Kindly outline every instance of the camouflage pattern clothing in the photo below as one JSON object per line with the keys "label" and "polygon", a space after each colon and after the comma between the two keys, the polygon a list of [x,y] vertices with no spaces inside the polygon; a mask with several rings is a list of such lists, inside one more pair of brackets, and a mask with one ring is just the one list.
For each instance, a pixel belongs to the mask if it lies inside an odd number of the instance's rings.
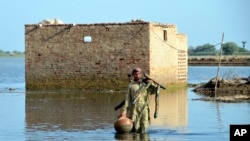
{"label": "camouflage pattern clothing", "polygon": [[[149,104],[149,96],[150,94],[154,94],[156,90],[156,88],[152,83],[154,82],[150,81],[149,80],[148,84],[146,84],[142,82],[137,82],[133,81],[129,83],[127,92],[125,98],[125,102],[124,111],[127,115],[127,117],[131,119],[134,123],[134,128],[135,132],[141,133],[145,133],[147,128],[149,127],[150,115],[149,116],[150,111]],[[137,99],[135,103],[133,105],[133,101],[136,99]]]}

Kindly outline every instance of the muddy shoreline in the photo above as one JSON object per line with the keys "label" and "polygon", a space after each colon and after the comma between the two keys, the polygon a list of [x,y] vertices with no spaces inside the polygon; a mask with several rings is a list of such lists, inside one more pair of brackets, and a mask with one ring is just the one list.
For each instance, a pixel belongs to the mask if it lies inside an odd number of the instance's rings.
{"label": "muddy shoreline", "polygon": [[[213,57],[189,57],[188,60],[188,65],[191,66],[217,66],[219,62],[219,57],[215,56]],[[228,57],[222,57],[221,60],[221,66],[250,66],[250,57],[230,57],[226,56]]]}
{"label": "muddy shoreline", "polygon": [[[250,102],[250,76],[247,78],[237,78],[229,79],[217,78],[219,79],[214,78],[209,81],[206,83],[194,84],[190,84],[187,86],[192,87],[193,87],[193,91],[196,93],[201,95],[205,97],[194,99],[192,100],[196,100],[210,101],[227,102],[231,103],[236,102]],[[217,82],[217,88],[216,85],[216,80]]]}

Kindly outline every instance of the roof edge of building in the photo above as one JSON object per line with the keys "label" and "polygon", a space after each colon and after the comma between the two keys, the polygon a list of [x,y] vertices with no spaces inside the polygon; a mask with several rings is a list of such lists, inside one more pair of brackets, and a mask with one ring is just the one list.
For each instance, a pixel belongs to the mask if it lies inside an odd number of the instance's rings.
{"label": "roof edge of building", "polygon": [[174,24],[168,24],[157,22],[151,22],[140,20],[132,20],[128,22],[119,22],[103,23],[44,23],[40,22],[40,23],[29,24],[25,24],[25,26],[96,26],[105,25],[103,26],[112,25],[136,25],[147,24],[151,24],[157,26],[159,26],[167,28],[176,28],[176,25]]}

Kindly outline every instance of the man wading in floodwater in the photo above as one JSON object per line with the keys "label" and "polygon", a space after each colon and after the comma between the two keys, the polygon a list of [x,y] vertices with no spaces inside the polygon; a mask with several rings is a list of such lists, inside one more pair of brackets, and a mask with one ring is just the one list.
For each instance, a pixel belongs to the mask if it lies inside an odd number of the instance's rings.
{"label": "man wading in floodwater", "polygon": [[147,79],[142,81],[141,76],[142,78],[142,70],[139,68],[134,68],[132,72],[133,80],[129,83],[127,92],[125,98],[125,105],[122,114],[122,116],[126,116],[125,115],[129,118],[134,122],[134,126],[132,132],[143,133],[145,133],[147,129],[149,126],[150,119],[149,96],[151,94],[155,94],[157,88],[157,84],[156,84],[151,80]]}

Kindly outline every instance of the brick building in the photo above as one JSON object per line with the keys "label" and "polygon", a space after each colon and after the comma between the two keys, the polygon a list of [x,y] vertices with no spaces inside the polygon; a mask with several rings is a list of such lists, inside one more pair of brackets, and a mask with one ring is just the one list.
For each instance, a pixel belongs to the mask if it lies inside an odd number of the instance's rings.
{"label": "brick building", "polygon": [[126,88],[128,81],[127,74],[129,74],[133,68],[139,66],[147,73],[152,77],[164,84],[173,83],[187,83],[187,36],[184,34],[178,34],[176,25],[139,21],[130,21],[132,22],[118,23],[80,24],[29,24],[25,25],[25,44],[26,56],[25,60],[26,86],[26,90],[71,89],[94,88],[115,89]]}

